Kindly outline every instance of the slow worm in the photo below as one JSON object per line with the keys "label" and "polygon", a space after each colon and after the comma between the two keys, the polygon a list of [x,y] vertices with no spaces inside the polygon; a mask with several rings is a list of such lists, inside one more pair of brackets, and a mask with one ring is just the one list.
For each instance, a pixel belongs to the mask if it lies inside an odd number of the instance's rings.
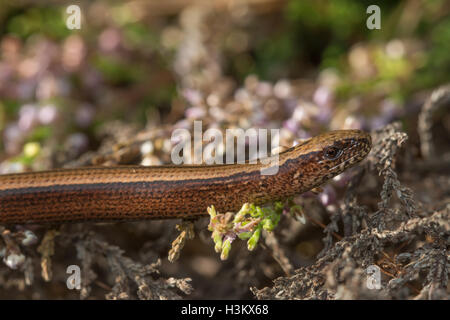
{"label": "slow worm", "polygon": [[279,154],[278,173],[274,175],[262,175],[261,170],[265,164],[247,164],[142,167],[137,166],[95,167],[0,175],[0,224],[55,223],[90,221],[106,221],[174,218],[189,218],[207,214],[207,206],[214,205],[219,212],[236,211],[246,202],[262,204],[300,194],[318,186],[364,159],[371,149],[371,139],[369,134],[358,130],[341,130],[323,134],[310,139]]}

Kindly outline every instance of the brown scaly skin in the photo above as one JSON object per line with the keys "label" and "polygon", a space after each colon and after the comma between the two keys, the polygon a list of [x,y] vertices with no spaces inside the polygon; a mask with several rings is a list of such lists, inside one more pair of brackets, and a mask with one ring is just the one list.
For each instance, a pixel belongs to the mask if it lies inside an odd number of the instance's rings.
{"label": "brown scaly skin", "polygon": [[371,150],[371,139],[369,134],[358,130],[342,130],[322,134],[279,154],[279,172],[274,175],[261,175],[262,163],[250,164],[136,167],[131,166],[69,169],[40,172],[0,175],[0,224],[51,223],[58,223],[84,221],[103,221],[153,219],[170,218],[189,218],[206,214],[207,206],[214,205],[219,212],[236,211],[246,202],[262,204],[305,192],[321,184],[362,160]]}

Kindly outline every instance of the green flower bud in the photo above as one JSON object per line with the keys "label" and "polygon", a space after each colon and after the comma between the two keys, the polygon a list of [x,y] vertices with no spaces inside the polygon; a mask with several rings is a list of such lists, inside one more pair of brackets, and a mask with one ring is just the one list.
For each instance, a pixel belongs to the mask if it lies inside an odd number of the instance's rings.
{"label": "green flower bud", "polygon": [[250,238],[247,242],[248,249],[249,251],[253,251],[255,248],[259,240],[261,233],[261,227],[258,227]]}
{"label": "green flower bud", "polygon": [[227,260],[228,258],[231,247],[231,241],[228,239],[224,241],[222,248],[222,250],[220,258],[222,260]]}

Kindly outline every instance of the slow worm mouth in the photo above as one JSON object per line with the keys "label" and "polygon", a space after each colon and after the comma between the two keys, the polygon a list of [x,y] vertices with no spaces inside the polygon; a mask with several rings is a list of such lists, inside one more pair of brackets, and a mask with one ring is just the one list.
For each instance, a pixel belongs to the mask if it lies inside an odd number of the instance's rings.
{"label": "slow worm mouth", "polygon": [[[343,171],[347,168],[353,163],[354,164],[355,164],[359,161],[353,161],[357,156],[358,155],[354,155],[344,161],[329,169],[331,171],[333,171],[338,168],[341,168],[340,172],[337,172],[337,174]],[[347,163],[351,162],[350,163],[350,164]]]}

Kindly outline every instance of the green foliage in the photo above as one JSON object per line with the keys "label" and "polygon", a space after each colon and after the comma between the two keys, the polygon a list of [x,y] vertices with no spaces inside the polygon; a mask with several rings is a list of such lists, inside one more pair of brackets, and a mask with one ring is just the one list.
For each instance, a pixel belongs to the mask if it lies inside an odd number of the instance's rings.
{"label": "green foliage", "polygon": [[127,62],[115,57],[103,55],[97,55],[93,63],[96,68],[100,71],[107,81],[114,85],[126,85],[140,81],[145,75],[142,69],[139,65],[126,63]]}
{"label": "green foliage", "polygon": [[30,7],[11,17],[7,23],[6,29],[8,33],[13,34],[23,39],[27,38],[33,34],[39,34],[60,40],[71,34],[71,30],[67,29],[65,25],[64,11],[57,7],[49,6],[44,6],[42,7]]}
{"label": "green foliage", "polygon": [[328,1],[294,1],[289,2],[284,11],[285,19],[281,21],[281,25],[272,30],[256,44],[255,53],[255,68],[259,76],[263,78],[275,79],[285,76],[298,76],[299,69],[304,67],[298,61],[302,61],[311,64],[318,64],[325,58],[327,66],[337,66],[339,58],[351,44],[351,38],[361,33],[365,33],[367,29],[364,25],[365,21],[365,6],[359,2],[346,0]]}
{"label": "green foliage", "polygon": [[221,253],[221,260],[225,260],[228,258],[232,243],[236,237],[247,242],[247,247],[249,251],[253,251],[257,246],[263,230],[272,232],[278,224],[283,212],[284,205],[280,202],[275,202],[272,207],[266,207],[262,208],[253,204],[244,204],[239,212],[234,215],[230,213],[224,214],[217,213],[213,205],[207,209],[210,216],[210,223],[208,228],[212,233],[212,238],[215,244],[215,251]]}
{"label": "green foliage", "polygon": [[427,62],[424,68],[421,70],[420,75],[424,79],[418,79],[417,87],[423,86],[430,87],[443,82],[448,82],[450,78],[450,18],[446,18],[436,25],[431,32],[431,43],[427,58]]}
{"label": "green foliage", "polygon": [[27,142],[23,147],[22,153],[14,157],[9,160],[10,162],[15,163],[13,162],[19,163],[25,166],[30,166],[39,155],[41,151],[41,147],[39,143],[37,142]]}
{"label": "green foliage", "polygon": [[3,111],[6,117],[7,116],[11,116],[17,113],[21,105],[19,101],[15,100],[8,99],[4,99],[0,101],[1,106],[0,107]]}
{"label": "green foliage", "polygon": [[51,126],[45,126],[41,125],[41,126],[36,127],[29,136],[27,140],[29,141],[33,141],[40,142],[44,141],[48,138],[52,136],[53,131]]}
{"label": "green foliage", "polygon": [[145,25],[141,23],[130,23],[125,25],[123,29],[125,40],[129,47],[138,49],[142,50],[143,49],[156,49],[160,46],[159,39],[156,34]]}
{"label": "green foliage", "polygon": [[303,33],[317,29],[326,30],[333,34],[333,38],[342,41],[347,41],[349,36],[356,32],[365,32],[365,13],[366,7],[364,2],[348,0],[322,1],[296,1],[294,0],[289,2],[285,14],[288,20],[299,29],[304,29]]}
{"label": "green foliage", "polygon": [[263,78],[276,78],[282,75],[285,71],[287,66],[294,57],[295,56],[296,46],[295,39],[288,33],[282,33],[274,37],[266,38],[259,43],[256,49],[257,64],[256,65],[256,73]]}

